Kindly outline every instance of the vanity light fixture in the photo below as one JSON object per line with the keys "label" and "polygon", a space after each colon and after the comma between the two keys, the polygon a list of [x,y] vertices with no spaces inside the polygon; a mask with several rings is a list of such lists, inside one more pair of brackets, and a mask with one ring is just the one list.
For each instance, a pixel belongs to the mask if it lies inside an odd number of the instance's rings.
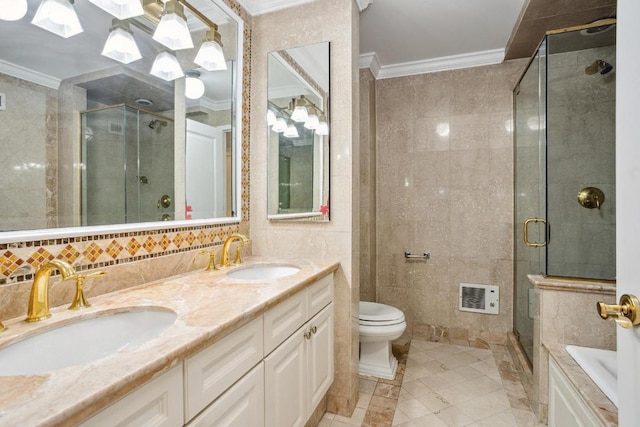
{"label": "vanity light fixture", "polygon": [[203,82],[200,78],[200,72],[193,70],[185,73],[186,78],[185,85],[185,96],[188,98],[193,100],[201,98],[204,94],[205,90],[205,86]]}
{"label": "vanity light fixture", "polygon": [[144,11],[140,0],[89,0],[90,2],[117,18],[121,20],[143,15]]}
{"label": "vanity light fixture", "polygon": [[73,0],[42,0],[31,23],[37,26],[64,38],[67,38],[82,32],[84,32],[73,6]]}
{"label": "vanity light fixture", "polygon": [[288,138],[299,138],[299,134],[295,125],[291,124],[290,124],[284,132],[283,135]]}
{"label": "vanity light fixture", "polygon": [[184,76],[184,74],[177,59],[174,54],[166,51],[162,51],[157,56],[152,66],[150,74],[167,81],[171,81]]}
{"label": "vanity light fixture", "polygon": [[304,96],[305,95],[301,95],[300,98],[294,100],[292,105],[293,109],[293,112],[290,118],[296,122],[306,122],[308,119],[308,111],[307,109],[310,104]]}
{"label": "vanity light fixture", "polygon": [[288,127],[286,121],[281,117],[279,118],[278,118],[273,126],[272,130],[278,133],[282,133],[286,131]]}
{"label": "vanity light fixture", "polygon": [[277,119],[276,118],[275,113],[270,109],[268,109],[267,114],[267,122],[268,126],[272,126],[275,124]]}
{"label": "vanity light fixture", "polygon": [[0,20],[9,21],[16,21],[22,19],[26,15],[28,8],[27,0],[0,0]]}
{"label": "vanity light fixture", "polygon": [[153,39],[172,50],[190,49],[194,47],[186,20],[183,6],[176,0],[167,0],[164,5],[164,10],[159,23],[153,35]]}
{"label": "vanity light fixture", "polygon": [[141,58],[142,56],[134,39],[128,22],[115,18],[112,22],[110,32],[101,54],[124,64],[128,64]]}
{"label": "vanity light fixture", "polygon": [[316,134],[321,136],[328,135],[329,131],[328,124],[326,120],[326,115],[322,112],[319,117],[319,122],[318,126],[315,131]]}
{"label": "vanity light fixture", "polygon": [[317,129],[319,125],[319,119],[314,106],[311,106],[309,109],[308,119],[304,122],[304,127],[308,129],[313,130]]}
{"label": "vanity light fixture", "polygon": [[210,30],[206,32],[205,38],[193,62],[208,71],[226,70],[227,66],[222,47],[221,36],[217,30],[217,25],[212,23],[213,24]]}

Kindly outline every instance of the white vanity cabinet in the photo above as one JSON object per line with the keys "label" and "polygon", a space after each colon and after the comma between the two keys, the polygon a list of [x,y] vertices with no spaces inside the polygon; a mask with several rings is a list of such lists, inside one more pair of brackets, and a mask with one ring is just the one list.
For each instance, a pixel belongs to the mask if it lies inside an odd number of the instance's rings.
{"label": "white vanity cabinet", "polygon": [[306,292],[293,297],[301,300],[295,305],[289,301],[275,307],[265,314],[265,345],[270,334],[275,335],[272,330],[279,330],[279,322],[272,322],[267,319],[280,319],[289,325],[289,319],[301,317],[289,310],[299,310],[304,313],[303,317],[306,321],[288,338],[264,359],[265,377],[265,427],[284,427],[303,426],[317,406],[333,381],[333,285],[330,277],[322,280],[308,288]]}
{"label": "white vanity cabinet", "polygon": [[549,357],[549,392],[548,427],[604,427],[576,389],[560,368],[554,359]]}

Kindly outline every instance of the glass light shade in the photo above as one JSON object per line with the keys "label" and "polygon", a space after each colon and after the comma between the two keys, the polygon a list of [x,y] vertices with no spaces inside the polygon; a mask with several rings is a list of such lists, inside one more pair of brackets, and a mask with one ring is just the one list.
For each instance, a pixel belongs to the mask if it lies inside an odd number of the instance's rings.
{"label": "glass light shade", "polygon": [[150,74],[167,81],[171,81],[184,76],[184,74],[179,63],[174,55],[165,51],[159,53],[153,63]]}
{"label": "glass light shade", "polygon": [[22,19],[26,15],[28,8],[27,0],[0,0],[0,20],[11,21],[16,21]]}
{"label": "glass light shade", "polygon": [[288,138],[298,138],[299,136],[297,129],[294,125],[289,125],[286,130],[285,130],[283,135]]}
{"label": "glass light shade", "polygon": [[205,90],[205,86],[198,76],[187,74],[185,85],[185,96],[190,99],[197,99],[201,98],[204,94]]}
{"label": "glass light shade", "polygon": [[76,13],[71,3],[67,0],[43,0],[39,6],[31,23],[37,26],[64,38],[67,38],[79,33],[84,32]]}
{"label": "glass light shade", "polygon": [[163,15],[153,35],[153,39],[170,49],[175,51],[176,50],[189,49],[194,47],[190,33],[185,19],[180,16],[176,13],[169,13],[164,15]]}
{"label": "glass light shade", "polygon": [[273,126],[272,130],[278,133],[281,133],[286,131],[288,126],[287,125],[286,121],[282,118],[278,118]]}
{"label": "glass light shade", "polygon": [[227,66],[221,46],[216,41],[205,41],[201,46],[194,60],[194,63],[209,71],[226,70]]}
{"label": "glass light shade", "polygon": [[317,115],[315,114],[310,114],[308,117],[307,121],[304,123],[304,127],[311,130],[316,130],[319,125],[319,119]]}
{"label": "glass light shade", "polygon": [[326,121],[321,121],[315,131],[316,134],[322,136],[327,135],[329,134],[329,130],[328,125]]}
{"label": "glass light shade", "polygon": [[117,18],[122,20],[137,16],[143,15],[144,11],[140,0],[88,0],[92,3]]}
{"label": "glass light shade", "polygon": [[128,64],[141,58],[142,56],[134,39],[132,33],[129,32],[122,28],[113,28],[110,32],[102,52],[101,54],[124,64]]}
{"label": "glass light shade", "polygon": [[277,119],[276,118],[275,113],[271,110],[268,109],[267,114],[267,122],[268,126],[273,126],[276,122]]}
{"label": "glass light shade", "polygon": [[306,107],[302,106],[296,106],[291,116],[291,119],[297,122],[306,122],[308,119],[308,112]]}

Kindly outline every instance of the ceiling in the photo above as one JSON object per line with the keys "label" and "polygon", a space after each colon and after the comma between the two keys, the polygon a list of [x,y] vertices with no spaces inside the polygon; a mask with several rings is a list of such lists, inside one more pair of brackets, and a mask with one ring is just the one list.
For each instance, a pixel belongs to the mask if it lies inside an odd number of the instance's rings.
{"label": "ceiling", "polygon": [[[531,57],[547,30],[585,24],[601,18],[615,16],[616,0],[379,0],[355,0],[360,10],[360,68],[368,67],[378,79],[499,63],[506,59]],[[309,2],[314,0],[239,0],[251,15],[258,15]]]}

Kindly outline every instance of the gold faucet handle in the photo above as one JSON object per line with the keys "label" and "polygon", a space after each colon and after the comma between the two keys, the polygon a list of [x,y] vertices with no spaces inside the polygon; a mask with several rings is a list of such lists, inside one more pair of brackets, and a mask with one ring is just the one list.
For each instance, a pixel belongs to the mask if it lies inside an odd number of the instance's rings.
{"label": "gold faucet handle", "polygon": [[241,258],[241,253],[240,249],[243,245],[244,244],[239,244],[236,248],[236,252],[234,260],[234,264],[242,264],[243,262]]}
{"label": "gold faucet handle", "polygon": [[598,313],[602,319],[613,319],[620,326],[624,328],[630,328],[633,326],[640,324],[640,317],[637,312],[640,305],[640,301],[635,296],[627,294],[622,295],[618,304],[609,305],[601,302],[597,302],[596,306]]}
{"label": "gold faucet handle", "polygon": [[87,279],[99,278],[107,274],[106,272],[102,271],[91,273],[83,275],[81,274],[75,274],[76,284],[76,293],[72,302],[68,309],[71,310],[75,310],[85,308],[87,308],[91,306],[87,301],[84,294],[84,280]]}
{"label": "gold faucet handle", "polygon": [[208,254],[209,256],[209,261],[205,271],[211,271],[218,270],[218,269],[215,262],[215,249],[209,249],[205,250],[201,250],[198,255],[204,255]]}
{"label": "gold faucet handle", "polygon": [[0,322],[0,332],[6,331],[8,328],[1,323],[3,322]]}

